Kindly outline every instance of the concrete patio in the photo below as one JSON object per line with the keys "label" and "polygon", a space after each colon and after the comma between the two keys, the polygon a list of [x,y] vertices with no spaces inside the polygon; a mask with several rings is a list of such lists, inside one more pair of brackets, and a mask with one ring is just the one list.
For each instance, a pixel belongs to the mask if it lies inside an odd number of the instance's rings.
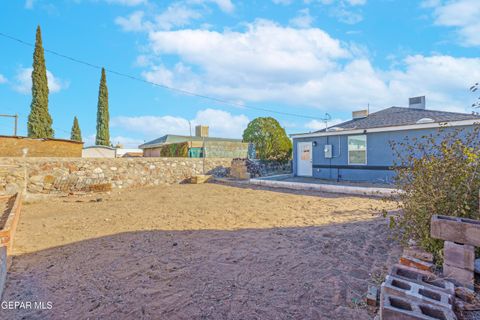
{"label": "concrete patio", "polygon": [[290,174],[280,175],[250,179],[248,183],[252,184],[275,188],[283,188],[297,190],[320,191],[320,192],[335,193],[357,195],[375,196],[382,197],[396,194],[402,191],[391,187],[392,185],[376,183],[359,182],[355,182],[324,180],[311,177],[295,177]]}

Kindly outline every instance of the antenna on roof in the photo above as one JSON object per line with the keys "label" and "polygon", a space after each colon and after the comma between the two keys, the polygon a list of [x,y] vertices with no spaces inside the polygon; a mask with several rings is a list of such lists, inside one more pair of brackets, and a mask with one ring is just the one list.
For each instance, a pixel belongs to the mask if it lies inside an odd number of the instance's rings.
{"label": "antenna on roof", "polygon": [[331,120],[331,115],[329,113],[325,113],[325,117],[324,119],[326,128],[324,129],[327,130],[328,126],[328,120]]}

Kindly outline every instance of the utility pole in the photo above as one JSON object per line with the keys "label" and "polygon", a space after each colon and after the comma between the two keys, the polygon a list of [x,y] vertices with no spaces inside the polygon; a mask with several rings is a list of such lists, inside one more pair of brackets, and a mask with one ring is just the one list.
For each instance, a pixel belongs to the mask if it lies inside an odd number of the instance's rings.
{"label": "utility pole", "polygon": [[0,114],[0,117],[3,117],[14,118],[14,136],[17,136],[18,120],[18,114],[12,115],[4,114]]}

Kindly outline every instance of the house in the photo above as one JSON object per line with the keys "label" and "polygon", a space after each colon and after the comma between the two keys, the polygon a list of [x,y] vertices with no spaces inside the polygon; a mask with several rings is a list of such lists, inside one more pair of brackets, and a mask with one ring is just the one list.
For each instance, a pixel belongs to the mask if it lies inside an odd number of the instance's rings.
{"label": "house", "polygon": [[365,110],[352,112],[352,120],[315,132],[291,135],[293,142],[293,172],[295,176],[302,176],[326,179],[355,181],[381,182],[386,183],[391,182],[394,175],[392,168],[395,158],[390,145],[391,141],[400,141],[406,138],[417,138],[437,132],[440,126],[444,126],[448,128],[473,128],[473,124],[480,123],[480,115],[429,110],[425,110],[425,97],[409,98],[409,107],[392,107],[370,114]]}
{"label": "house", "polygon": [[94,145],[96,146],[90,146],[83,148],[82,153],[82,158],[115,158],[116,156],[116,148],[107,146]]}
{"label": "house", "polygon": [[117,158],[124,157],[142,157],[143,155],[143,153],[141,149],[135,148],[124,148],[120,146],[116,148],[116,156]]}
{"label": "house", "polygon": [[241,139],[233,139],[208,136],[208,126],[196,126],[195,131],[195,136],[188,136],[168,134],[159,138],[138,146],[143,150],[143,157],[187,157],[200,158],[204,157],[211,158],[246,158],[248,154],[248,143],[244,143]]}

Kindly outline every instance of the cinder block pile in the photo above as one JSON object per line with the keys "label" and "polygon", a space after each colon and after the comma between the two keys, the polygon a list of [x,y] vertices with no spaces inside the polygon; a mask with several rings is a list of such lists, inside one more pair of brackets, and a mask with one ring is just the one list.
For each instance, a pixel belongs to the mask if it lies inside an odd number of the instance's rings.
{"label": "cinder block pile", "polygon": [[394,265],[381,287],[380,300],[380,318],[384,320],[397,319],[411,320],[416,319],[421,320],[444,319],[446,320],[457,319],[453,311],[454,293],[454,287],[453,283],[436,277],[433,271],[433,256],[429,253],[417,247],[413,246],[405,249],[399,263]]}
{"label": "cinder block pile", "polygon": [[454,282],[458,285],[473,289],[474,281],[475,247],[480,247],[480,221],[478,220],[446,216],[436,215],[431,218],[431,237],[438,239],[445,240],[444,245],[444,253],[443,276]]}
{"label": "cinder block pile", "polygon": [[398,264],[394,265],[381,287],[380,300],[380,319],[386,320],[393,319],[411,320],[416,319],[428,320],[437,319],[457,319],[455,312],[459,315],[468,310],[477,310],[478,306],[474,293],[475,247],[480,246],[480,221],[476,220],[454,217],[435,215],[431,221],[431,236],[436,239],[444,240],[444,255],[443,274],[441,278],[434,275],[433,255],[415,246],[405,248]]}

